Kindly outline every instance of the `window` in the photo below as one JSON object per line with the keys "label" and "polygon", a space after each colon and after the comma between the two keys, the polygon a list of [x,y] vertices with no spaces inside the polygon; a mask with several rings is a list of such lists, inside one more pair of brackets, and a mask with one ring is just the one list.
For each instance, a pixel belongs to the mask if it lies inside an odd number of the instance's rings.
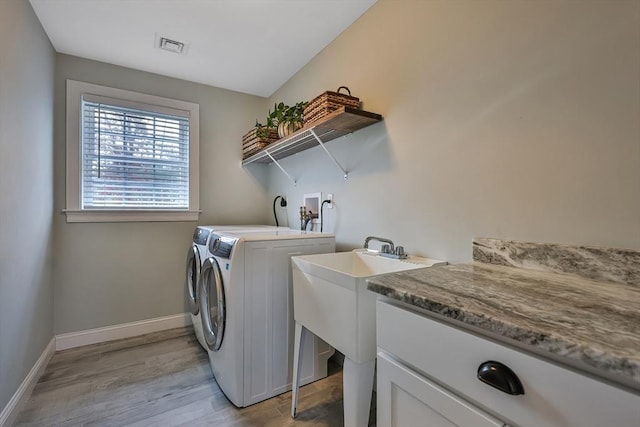
{"label": "window", "polygon": [[198,194],[198,146],[199,106],[196,104],[68,80],[67,85],[67,209],[67,222],[158,221],[172,221],[197,220],[199,211]]}

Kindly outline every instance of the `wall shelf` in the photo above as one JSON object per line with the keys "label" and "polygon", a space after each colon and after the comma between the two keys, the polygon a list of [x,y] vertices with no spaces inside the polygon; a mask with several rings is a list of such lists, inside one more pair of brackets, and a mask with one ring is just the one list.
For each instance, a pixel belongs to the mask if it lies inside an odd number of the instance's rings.
{"label": "wall shelf", "polygon": [[294,133],[273,143],[242,161],[242,167],[252,163],[275,163],[295,185],[295,180],[286,172],[277,161],[281,159],[316,146],[320,145],[336,165],[343,173],[346,180],[348,174],[331,154],[323,144],[327,142],[376,123],[383,119],[381,115],[374,113],[348,107],[340,107],[340,108],[321,119],[306,126]]}

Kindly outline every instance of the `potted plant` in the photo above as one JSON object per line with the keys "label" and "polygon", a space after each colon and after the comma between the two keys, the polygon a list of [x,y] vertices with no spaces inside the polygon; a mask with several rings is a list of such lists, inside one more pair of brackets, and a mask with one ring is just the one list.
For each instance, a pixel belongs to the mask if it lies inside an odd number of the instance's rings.
{"label": "potted plant", "polygon": [[303,127],[303,113],[304,109],[307,104],[306,102],[299,102],[292,106],[288,106],[281,103],[275,106],[275,109],[278,113],[278,135],[282,138],[298,130]]}
{"label": "potted plant", "polygon": [[270,144],[278,139],[277,127],[273,123],[272,119],[268,117],[267,124],[263,125],[256,120],[255,126],[247,133],[242,137],[243,145],[242,144],[243,152],[243,159],[246,158]]}
{"label": "potted plant", "polygon": [[304,109],[308,103],[306,102],[299,102],[292,106],[289,106],[281,102],[274,105],[273,111],[269,110],[269,113],[267,117],[266,126],[256,121],[256,126],[262,129],[258,131],[260,135],[262,133],[266,135],[268,129],[276,128],[280,138],[284,137],[294,132],[303,127],[303,115]]}
{"label": "potted plant", "polygon": [[254,128],[243,136],[243,157],[245,158],[258,151],[279,138],[282,138],[298,130],[303,127],[303,112],[308,102],[299,102],[291,107],[282,102],[274,104],[274,110],[269,110],[265,124],[256,121]]}

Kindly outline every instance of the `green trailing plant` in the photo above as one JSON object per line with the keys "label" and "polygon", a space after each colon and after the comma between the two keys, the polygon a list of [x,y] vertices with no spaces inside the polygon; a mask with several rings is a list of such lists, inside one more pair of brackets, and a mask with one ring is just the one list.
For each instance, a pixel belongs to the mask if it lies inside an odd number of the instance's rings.
{"label": "green trailing plant", "polygon": [[256,120],[255,128],[257,128],[256,132],[256,136],[260,138],[268,138],[270,133],[269,131],[269,127],[264,125],[260,123]]}
{"label": "green trailing plant", "polygon": [[274,127],[276,127],[285,120],[286,113],[290,107],[289,107],[282,102],[278,103],[279,104],[274,104],[274,109],[272,113],[270,109],[268,119],[271,119]]}
{"label": "green trailing plant", "polygon": [[299,102],[292,106],[288,106],[282,102],[276,104],[275,102],[273,111],[270,109],[266,119],[266,123],[262,124],[256,120],[255,127],[259,129],[255,133],[259,137],[269,137],[269,129],[276,129],[280,124],[288,121],[302,123],[303,121],[303,113],[304,109],[308,103],[306,102]]}
{"label": "green trailing plant", "polygon": [[287,121],[298,122],[302,123],[303,119],[303,115],[304,109],[308,104],[307,102],[299,102],[294,105],[290,107],[286,107],[284,114],[284,120],[282,121]]}

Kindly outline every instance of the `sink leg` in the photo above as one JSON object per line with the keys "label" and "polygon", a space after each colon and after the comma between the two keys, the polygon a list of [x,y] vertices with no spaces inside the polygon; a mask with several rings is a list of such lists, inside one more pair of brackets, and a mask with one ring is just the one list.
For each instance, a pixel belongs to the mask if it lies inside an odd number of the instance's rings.
{"label": "sink leg", "polygon": [[295,321],[294,346],[293,375],[292,396],[291,416],[295,419],[297,409],[299,389],[300,385],[300,377],[302,368],[303,352],[303,345],[308,330],[301,324]]}
{"label": "sink leg", "polygon": [[343,392],[344,414],[344,423],[345,427],[364,427],[368,426],[375,371],[375,359],[371,361],[362,363],[357,363],[345,357],[343,371]]}

